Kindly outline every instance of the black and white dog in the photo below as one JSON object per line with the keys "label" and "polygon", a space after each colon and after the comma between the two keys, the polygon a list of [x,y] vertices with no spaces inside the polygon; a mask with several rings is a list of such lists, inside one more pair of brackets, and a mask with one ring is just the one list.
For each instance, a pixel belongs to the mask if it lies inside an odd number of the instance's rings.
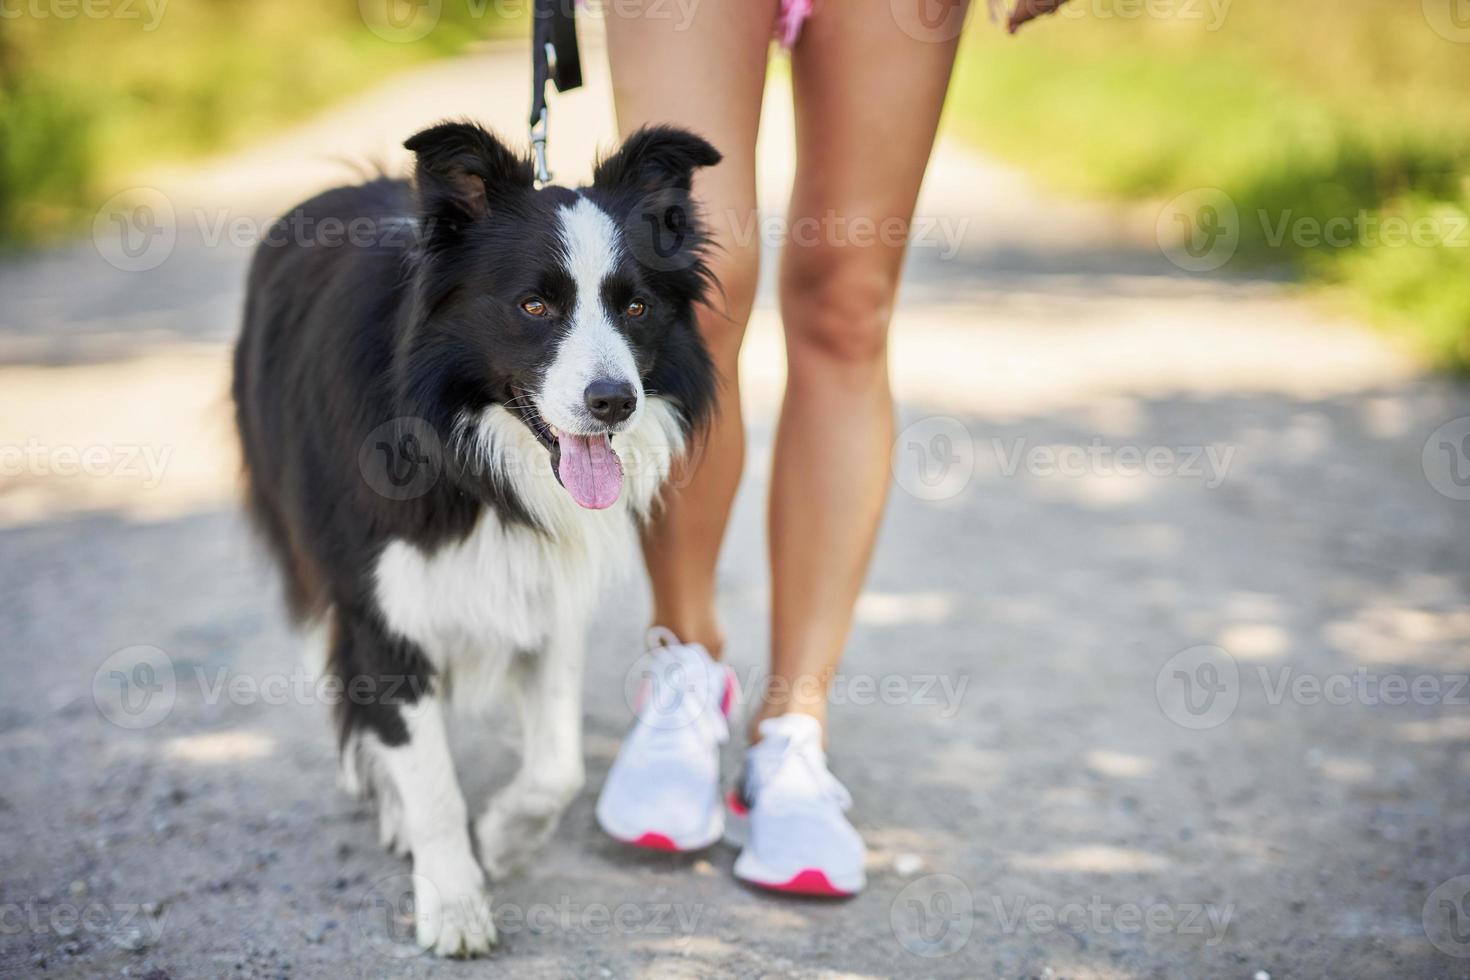
{"label": "black and white dog", "polygon": [[[493,877],[519,865],[547,836],[583,781],[580,707],[585,634],[600,587],[636,556],[636,525],[647,517],[669,472],[712,409],[715,378],[693,314],[712,286],[690,194],[692,172],[721,158],[703,138],[672,128],[642,129],[599,165],[586,188],[533,187],[532,165],[477,125],[447,122],[416,134],[404,145],[416,155],[414,182],[383,178],[325,192],[279,220],[259,248],[250,271],[243,332],[235,353],[233,392],[248,481],[248,505],[284,575],[292,617],[323,638],[327,668],[342,686],[338,709],[344,780],[352,790],[377,799],[383,843],[413,857],[417,942],[442,955],[476,955],[496,942],[481,867]],[[503,682],[518,705],[524,736],[522,767],[473,825],[479,863],[446,739],[443,708],[448,698],[481,703]]]}

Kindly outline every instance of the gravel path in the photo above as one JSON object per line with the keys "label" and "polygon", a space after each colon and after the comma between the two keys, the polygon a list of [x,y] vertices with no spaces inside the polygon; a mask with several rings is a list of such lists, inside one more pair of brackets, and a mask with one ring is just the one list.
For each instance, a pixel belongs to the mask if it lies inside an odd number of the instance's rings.
{"label": "gravel path", "polygon": [[[589,781],[533,871],[493,889],[505,947],[487,962],[443,964],[410,954],[399,912],[407,865],[379,850],[369,814],[337,791],[327,712],[305,678],[264,564],[237,517],[222,388],[248,248],[215,231],[256,220],[344,174],[334,155],[398,164],[394,143],[436,116],[474,113],[517,135],[523,83],[519,46],[429,67],[250,151],[184,171],[145,175],[178,226],[172,247],[152,269],[126,272],[109,237],[0,268],[0,638],[0,976],[309,977],[435,976],[1413,977],[1470,977],[1470,491],[1454,481],[1470,469],[1470,389],[1427,377],[1372,332],[1309,306],[1272,281],[1185,276],[1153,247],[1151,219],[1043,198],[1014,174],[945,144],[920,205],[936,237],[914,250],[892,358],[902,414],[892,504],[832,712],[833,766],[856,796],[855,820],[871,846],[870,889],[842,905],[775,899],[737,887],[725,848],[692,858],[627,853],[595,832],[592,800],[631,715],[623,693],[648,603],[640,585],[609,601],[598,625],[587,687]],[[760,673],[767,611],[762,490],[782,369],[770,295],[757,312],[747,353],[753,449],[722,576],[735,667],[750,688]],[[590,44],[591,88],[558,103],[553,162],[573,177],[612,131],[600,52]],[[511,772],[515,734],[496,713],[455,726],[461,776],[473,806]],[[772,215],[790,162],[789,116],[776,83],[761,157]]]}

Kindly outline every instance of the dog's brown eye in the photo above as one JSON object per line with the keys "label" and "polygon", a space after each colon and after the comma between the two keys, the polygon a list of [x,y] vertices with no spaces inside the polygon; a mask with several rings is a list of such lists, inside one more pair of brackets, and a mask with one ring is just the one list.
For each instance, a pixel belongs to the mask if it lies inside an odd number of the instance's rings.
{"label": "dog's brown eye", "polygon": [[521,307],[526,313],[534,317],[542,317],[547,315],[548,309],[544,301],[537,297],[531,297],[522,302]]}
{"label": "dog's brown eye", "polygon": [[646,311],[646,305],[642,300],[634,299],[627,306],[625,310],[625,314],[630,317],[637,318],[643,316]]}

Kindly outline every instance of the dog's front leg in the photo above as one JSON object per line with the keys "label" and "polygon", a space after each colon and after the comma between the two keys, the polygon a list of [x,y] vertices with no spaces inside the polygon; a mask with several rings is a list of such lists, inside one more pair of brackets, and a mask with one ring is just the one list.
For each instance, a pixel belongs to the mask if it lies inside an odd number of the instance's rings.
{"label": "dog's front leg", "polygon": [[522,722],[523,755],[521,768],[510,784],[494,796],[475,825],[482,865],[492,878],[499,878],[523,866],[553,831],[562,812],[582,787],[585,777],[581,738],[582,708],[582,676],[585,647],[584,623],[559,624],[544,649],[518,654],[507,676]]}
{"label": "dog's front leg", "polygon": [[416,940],[420,945],[442,956],[476,955],[488,951],[497,939],[481,870],[475,862],[469,836],[466,806],[454,773],[439,699],[427,694],[412,703],[396,706],[409,736],[404,743],[390,747],[378,742],[369,749],[401,806],[402,831],[413,857]]}

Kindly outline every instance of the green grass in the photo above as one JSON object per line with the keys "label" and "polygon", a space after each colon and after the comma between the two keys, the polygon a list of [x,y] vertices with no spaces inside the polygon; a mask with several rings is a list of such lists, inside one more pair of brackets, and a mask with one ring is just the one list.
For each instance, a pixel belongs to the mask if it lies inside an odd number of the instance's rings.
{"label": "green grass", "polygon": [[[949,124],[976,143],[1024,166],[1055,186],[1080,194],[1162,202],[1195,188],[1219,188],[1238,208],[1239,249],[1219,274],[1286,262],[1307,280],[1337,286],[1364,312],[1412,338],[1436,365],[1470,371],[1470,230],[1461,227],[1470,199],[1470,70],[1470,45],[1453,43],[1433,32],[1418,10],[1389,0],[1341,0],[1329,7],[1237,0],[1214,32],[1205,28],[1208,19],[1099,17],[1124,0],[1074,0],[1077,15],[1032,24],[1013,39],[976,22],[965,45],[950,107]],[[1400,243],[1374,231],[1385,226],[1410,228],[1418,221],[1421,241]],[[1370,229],[1331,242],[1315,242],[1312,231],[1334,226]],[[1164,10],[1209,10],[1178,2]]]}
{"label": "green grass", "polygon": [[445,0],[437,28],[414,43],[394,43],[373,33],[360,17],[357,0],[171,0],[154,20],[143,2],[115,8],[139,12],[135,19],[9,17],[0,30],[0,245],[35,244],[67,234],[88,218],[107,184],[148,163],[192,157],[237,145],[374,83],[383,73],[425,59],[458,51],[476,39],[525,29],[519,23],[496,17],[496,5],[468,0]]}

